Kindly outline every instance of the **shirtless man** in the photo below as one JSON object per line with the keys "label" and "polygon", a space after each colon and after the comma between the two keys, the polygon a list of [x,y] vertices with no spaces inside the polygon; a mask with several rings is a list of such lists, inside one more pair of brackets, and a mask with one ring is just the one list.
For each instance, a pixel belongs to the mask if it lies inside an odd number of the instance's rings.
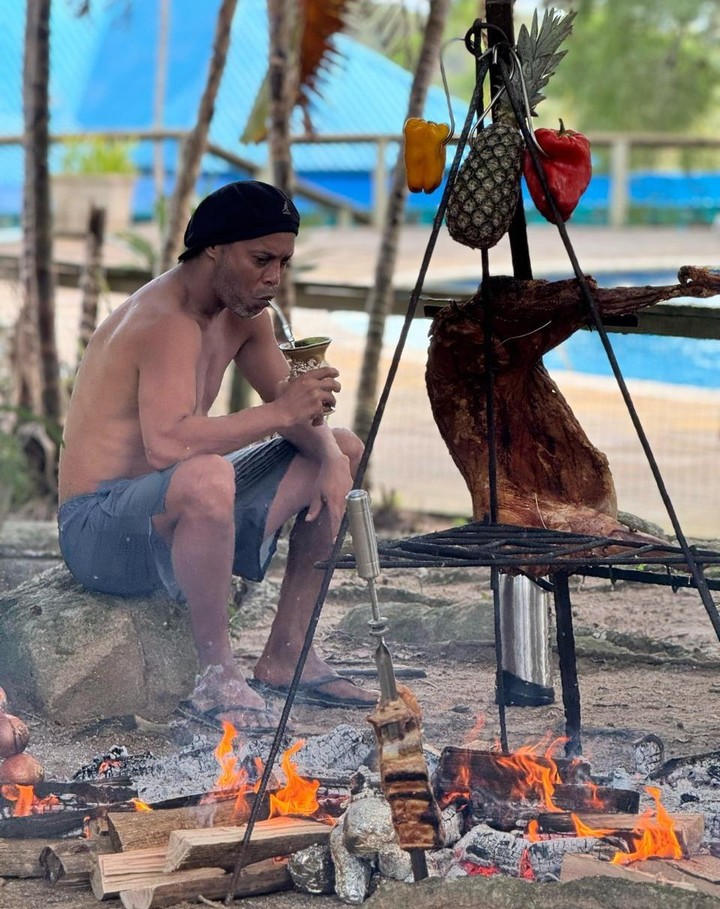
{"label": "shirtless man", "polygon": [[[322,418],[323,410],[333,406],[340,387],[334,367],[318,368],[289,382],[287,362],[276,344],[268,306],[292,257],[300,219],[293,203],[276,188],[256,181],[239,181],[220,188],[202,201],[188,224],[179,264],[135,292],[98,327],[86,351],[75,385],[66,423],[59,479],[59,524],[62,555],[75,578],[89,588],[120,595],[140,595],[162,586],[186,600],[201,671],[189,701],[194,707],[250,731],[274,730],[277,719],[258,692],[281,693],[291,681],[323,575],[313,564],[329,555],[363,446],[349,430],[330,429]],[[270,636],[255,669],[253,689],[235,668],[228,630],[228,603],[233,572],[256,581],[263,577],[283,525],[295,514],[286,571]],[[313,648],[308,657],[297,699],[326,705],[370,707],[376,696],[333,673]],[[233,361],[264,402],[228,415],[208,416],[227,366]]]}

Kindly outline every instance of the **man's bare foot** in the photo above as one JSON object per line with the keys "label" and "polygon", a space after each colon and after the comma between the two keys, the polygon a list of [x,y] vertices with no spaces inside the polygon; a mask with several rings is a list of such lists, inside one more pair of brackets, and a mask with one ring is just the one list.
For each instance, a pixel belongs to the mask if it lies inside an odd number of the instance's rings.
{"label": "man's bare foot", "polygon": [[231,669],[218,665],[210,665],[196,679],[195,687],[188,700],[193,710],[210,720],[219,722],[224,720],[230,723],[239,731],[243,731],[253,734],[274,732],[278,724],[278,717],[266,704],[263,698],[250,688],[246,681]]}

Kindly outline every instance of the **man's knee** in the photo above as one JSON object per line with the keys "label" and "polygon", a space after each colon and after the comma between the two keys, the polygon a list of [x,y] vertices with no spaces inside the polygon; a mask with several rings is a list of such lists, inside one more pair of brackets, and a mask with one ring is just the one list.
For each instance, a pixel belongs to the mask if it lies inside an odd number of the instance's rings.
{"label": "man's knee", "polygon": [[333,432],[336,442],[341,451],[348,457],[351,466],[351,470],[353,474],[358,466],[364,450],[364,446],[359,437],[349,430],[344,428],[334,428]]}
{"label": "man's knee", "polygon": [[180,463],[174,471],[167,497],[176,507],[185,512],[197,510],[207,517],[225,518],[232,514],[235,496],[234,468],[231,463],[220,455],[209,454],[196,456]]}

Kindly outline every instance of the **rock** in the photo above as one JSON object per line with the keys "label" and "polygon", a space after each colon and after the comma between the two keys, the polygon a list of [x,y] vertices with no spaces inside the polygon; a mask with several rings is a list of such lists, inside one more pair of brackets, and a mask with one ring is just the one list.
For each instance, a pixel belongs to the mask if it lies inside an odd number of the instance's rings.
{"label": "rock", "polygon": [[[387,620],[387,638],[390,643],[415,644],[425,644],[446,641],[463,642],[471,639],[490,643],[494,641],[494,618],[492,602],[480,594],[476,602],[435,605],[417,602],[380,602],[380,612]],[[338,626],[342,633],[358,640],[367,640],[367,624],[371,614],[369,605],[350,609],[346,612]]]}
{"label": "rock", "polygon": [[364,903],[366,909],[393,909],[410,903],[414,909],[517,909],[637,909],[710,909],[717,906],[717,899],[709,895],[686,891],[676,887],[617,880],[606,878],[590,878],[561,884],[531,882],[497,875],[491,878],[469,877],[454,880],[430,879],[413,884],[382,881],[374,895]]}
{"label": "rock", "polygon": [[61,724],[91,721],[107,717],[135,713],[152,720],[165,719],[192,688],[198,665],[186,608],[160,594],[150,597],[125,598],[89,592],[74,580],[64,565],[54,566],[0,597],[0,681],[12,702],[25,699],[34,710]]}

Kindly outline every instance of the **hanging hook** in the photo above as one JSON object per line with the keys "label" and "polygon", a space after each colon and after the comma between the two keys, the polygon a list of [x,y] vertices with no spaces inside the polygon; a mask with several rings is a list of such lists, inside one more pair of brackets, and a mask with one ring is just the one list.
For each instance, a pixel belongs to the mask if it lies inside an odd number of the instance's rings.
{"label": "hanging hook", "polygon": [[542,156],[546,158],[550,155],[540,146],[535,137],[534,130],[532,126],[532,112],[521,60],[517,54],[515,48],[508,46],[508,48],[513,66],[507,77],[509,82],[517,69],[519,75],[525,119],[529,134],[535,147]]}
{"label": "hanging hook", "polygon": [[477,19],[465,35],[464,42],[467,50],[474,56],[479,59],[488,51],[478,53],[479,48],[476,45],[475,38],[480,36],[480,32],[483,30],[487,31],[492,30],[498,32],[503,42],[509,43],[506,33],[498,26],[488,22]]}
{"label": "hanging hook", "polygon": [[448,108],[450,123],[450,131],[447,137],[442,144],[447,146],[454,136],[455,130],[455,124],[454,115],[448,83],[443,58],[443,54],[448,46],[453,42],[463,40],[458,38],[451,38],[441,46],[439,58],[439,63],[442,81]]}

